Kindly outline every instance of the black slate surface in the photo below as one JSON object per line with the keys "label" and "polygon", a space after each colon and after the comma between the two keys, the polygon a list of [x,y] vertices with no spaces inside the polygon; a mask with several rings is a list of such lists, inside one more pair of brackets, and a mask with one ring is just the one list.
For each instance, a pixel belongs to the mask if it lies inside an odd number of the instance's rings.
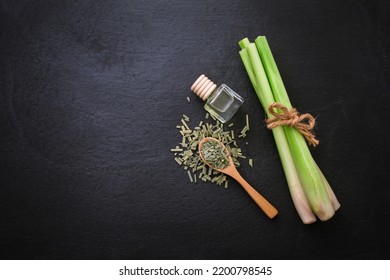
{"label": "black slate surface", "polygon": [[[390,189],[388,181],[389,155],[389,4],[385,1],[85,1],[1,0],[0,8],[0,258],[5,259],[389,259],[389,215]],[[306,226],[302,224],[293,207],[272,135],[263,125],[264,114],[240,61],[237,42],[244,37],[254,38],[259,35],[267,36],[293,104],[302,112],[309,112],[317,117],[316,134],[322,143],[312,152],[343,206],[331,221]],[[217,83],[226,83],[245,98],[244,106],[234,118],[237,128],[243,125],[245,113],[251,114],[251,129],[243,152],[254,158],[254,169],[245,164],[240,169],[244,177],[263,193],[281,212],[275,220],[267,219],[237,184],[231,183],[227,190],[213,185],[189,183],[186,173],[176,165],[169,150],[181,139],[175,127],[183,114],[190,116],[194,123],[204,117],[203,105],[188,89],[200,73],[205,73]],[[191,96],[193,102],[187,103],[186,96]]]}

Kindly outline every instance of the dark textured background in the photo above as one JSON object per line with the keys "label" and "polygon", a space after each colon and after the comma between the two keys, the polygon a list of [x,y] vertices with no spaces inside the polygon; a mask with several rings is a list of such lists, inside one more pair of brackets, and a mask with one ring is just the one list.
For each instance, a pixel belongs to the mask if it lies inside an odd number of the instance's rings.
{"label": "dark textured background", "polygon": [[[389,259],[390,218],[389,151],[389,25],[390,8],[386,1],[120,1],[86,1],[0,0],[0,258],[8,259]],[[259,35],[267,35],[293,104],[302,112],[309,112],[317,117],[316,134],[322,143],[312,152],[343,206],[331,221],[306,226],[302,224],[293,207],[272,135],[264,126],[262,109],[252,89],[238,54],[238,41],[247,36],[252,40]],[[251,127],[244,153],[254,158],[255,167],[251,169],[245,162],[241,169],[242,175],[276,205],[281,214],[274,220],[268,220],[235,182],[227,190],[208,184],[190,184],[185,172],[176,165],[169,150],[181,140],[175,128],[183,113],[198,121],[204,116],[203,104],[188,90],[191,84],[203,71],[218,84],[225,82],[245,98],[245,104],[235,118],[238,128],[243,125],[245,112],[251,115]],[[186,96],[192,96],[192,103],[187,103]]]}

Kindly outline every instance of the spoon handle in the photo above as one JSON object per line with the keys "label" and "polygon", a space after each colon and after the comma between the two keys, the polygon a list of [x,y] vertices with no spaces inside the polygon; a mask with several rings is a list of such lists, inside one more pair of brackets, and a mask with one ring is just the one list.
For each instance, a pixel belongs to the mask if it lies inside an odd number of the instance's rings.
{"label": "spoon handle", "polygon": [[241,184],[241,185],[249,195],[261,209],[270,219],[274,218],[278,213],[278,210],[269,202],[259,193],[248,183],[243,179],[241,175],[237,172],[233,176],[235,180]]}

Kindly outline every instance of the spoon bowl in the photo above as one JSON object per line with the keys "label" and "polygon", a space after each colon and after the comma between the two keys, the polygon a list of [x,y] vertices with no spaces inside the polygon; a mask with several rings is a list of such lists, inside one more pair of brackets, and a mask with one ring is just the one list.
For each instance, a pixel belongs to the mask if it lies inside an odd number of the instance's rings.
{"label": "spoon bowl", "polygon": [[[198,147],[199,155],[205,164],[214,169],[220,172],[230,176],[236,180],[244,189],[248,194],[267,216],[271,219],[275,217],[278,213],[277,209],[270,203],[259,193],[248,183],[242,177],[237,170],[235,166],[232,158],[228,151],[227,147],[223,143],[217,139],[212,137],[207,137],[202,139],[199,143]],[[218,167],[212,164],[208,161],[203,153],[203,145],[209,141],[214,141],[221,149],[216,152],[225,153],[225,156],[221,155],[224,159],[226,155],[228,163],[221,165],[223,167]]]}

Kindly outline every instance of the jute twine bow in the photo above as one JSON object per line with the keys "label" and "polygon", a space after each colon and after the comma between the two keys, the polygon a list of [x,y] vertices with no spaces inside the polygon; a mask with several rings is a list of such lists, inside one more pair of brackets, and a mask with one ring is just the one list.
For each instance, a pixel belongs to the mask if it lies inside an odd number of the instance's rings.
{"label": "jute twine bow", "polygon": [[[312,132],[315,124],[315,119],[312,115],[307,113],[302,115],[294,108],[288,110],[287,107],[279,103],[272,103],[268,108],[269,113],[275,117],[266,120],[268,130],[275,127],[285,125],[296,128],[305,138],[308,143],[314,147],[315,147],[319,144],[319,140],[317,140]],[[278,112],[280,109],[281,113]]]}

